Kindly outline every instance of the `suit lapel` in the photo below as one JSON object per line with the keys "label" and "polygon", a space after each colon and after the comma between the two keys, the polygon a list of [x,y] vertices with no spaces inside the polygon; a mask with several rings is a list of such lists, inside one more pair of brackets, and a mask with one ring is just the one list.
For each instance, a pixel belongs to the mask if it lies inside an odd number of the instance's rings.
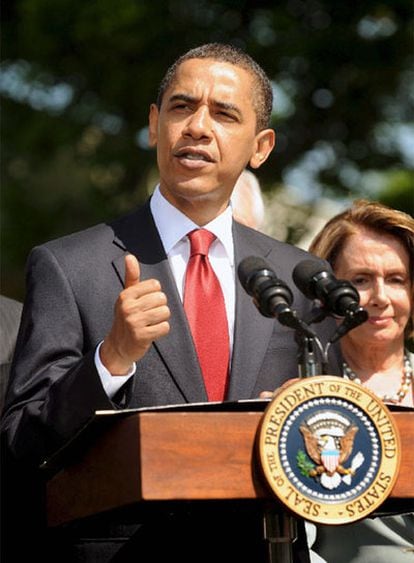
{"label": "suit lapel", "polygon": [[[258,374],[274,328],[275,321],[261,315],[254,304],[252,299],[240,284],[237,273],[237,267],[241,260],[251,255],[257,255],[258,251],[257,245],[252,242],[251,233],[235,223],[233,231],[235,248],[236,294],[235,328],[231,375],[228,396],[228,400],[255,398],[251,396],[252,392],[257,380]],[[270,247],[262,249],[262,255],[266,257],[266,252],[270,251]]]}
{"label": "suit lapel", "polygon": [[182,304],[160,237],[153,221],[148,202],[143,207],[129,216],[112,224],[116,236],[113,243],[125,251],[113,263],[118,276],[123,283],[125,273],[124,260],[126,253],[132,253],[139,259],[141,271],[141,279],[155,278],[160,281],[162,289],[168,297],[168,305],[171,311],[170,324],[170,330],[168,335],[154,342],[155,347],[179,389],[188,402],[197,402],[208,401],[198,361]]}
{"label": "suit lapel", "polygon": [[156,278],[160,281],[163,290],[168,296],[168,303],[171,311],[170,324],[170,331],[168,335],[154,342],[155,347],[168,367],[175,382],[188,402],[203,402],[208,400],[201,372],[187,320],[167,258],[163,262],[149,267],[145,266],[144,270],[148,270],[148,276]]}

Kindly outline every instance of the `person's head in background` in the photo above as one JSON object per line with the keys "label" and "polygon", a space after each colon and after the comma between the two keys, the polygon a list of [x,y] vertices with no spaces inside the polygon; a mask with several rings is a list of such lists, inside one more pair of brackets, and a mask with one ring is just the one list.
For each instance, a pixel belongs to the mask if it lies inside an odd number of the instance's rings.
{"label": "person's head in background", "polygon": [[358,290],[362,304],[368,311],[370,318],[367,322],[353,330],[344,338],[352,341],[355,346],[366,343],[380,346],[400,342],[413,338],[414,290],[413,276],[414,270],[414,219],[409,215],[376,202],[361,199],[355,201],[349,209],[333,217],[316,236],[309,247],[310,252],[329,261],[337,278],[350,280]]}
{"label": "person's head in background", "polygon": [[239,177],[232,193],[231,199],[231,203],[233,211],[233,215],[235,220],[255,229],[260,230],[263,228],[265,216],[265,207],[262,193],[259,181],[253,172],[245,169]]}

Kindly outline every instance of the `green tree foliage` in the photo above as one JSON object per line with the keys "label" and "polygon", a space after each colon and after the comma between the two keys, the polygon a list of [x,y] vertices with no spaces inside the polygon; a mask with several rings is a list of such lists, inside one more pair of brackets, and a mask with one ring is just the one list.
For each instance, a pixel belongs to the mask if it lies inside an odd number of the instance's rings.
{"label": "green tree foliage", "polygon": [[337,198],[372,197],[414,213],[412,160],[414,129],[412,117],[413,96],[412,41],[413,6],[411,0],[340,2],[329,0],[286,0],[282,1],[234,0],[14,0],[2,4],[3,37],[0,88],[2,96],[2,216],[2,292],[17,297],[23,296],[23,270],[28,251],[37,243],[118,215],[143,200],[157,181],[155,152],[147,147],[146,130],[149,104],[155,99],[158,84],[167,66],[187,48],[210,41],[232,42],[244,48],[263,65],[275,84],[275,105],[272,125],[278,134],[278,147],[258,174],[265,191],[288,183],[310,203],[322,195]]}

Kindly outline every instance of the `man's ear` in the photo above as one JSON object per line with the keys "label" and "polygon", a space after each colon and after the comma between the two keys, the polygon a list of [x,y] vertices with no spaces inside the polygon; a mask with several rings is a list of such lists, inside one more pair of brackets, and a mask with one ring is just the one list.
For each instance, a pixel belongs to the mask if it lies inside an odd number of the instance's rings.
{"label": "man's ear", "polygon": [[149,124],[148,139],[150,147],[155,147],[157,143],[158,137],[158,122],[159,112],[158,108],[155,104],[151,104],[149,114]]}
{"label": "man's ear", "polygon": [[275,145],[276,137],[275,133],[273,129],[264,129],[258,133],[255,140],[255,144],[254,151],[251,157],[249,162],[251,167],[256,169],[260,167],[267,159],[269,155],[273,149]]}

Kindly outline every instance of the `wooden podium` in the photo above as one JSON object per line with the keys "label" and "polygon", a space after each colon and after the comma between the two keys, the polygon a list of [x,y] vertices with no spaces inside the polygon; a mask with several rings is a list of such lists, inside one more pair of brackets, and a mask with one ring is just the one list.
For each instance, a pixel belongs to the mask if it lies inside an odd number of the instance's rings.
{"label": "wooden podium", "polygon": [[[48,524],[52,527],[90,516],[154,501],[265,499],[278,503],[262,476],[255,448],[256,436],[263,413],[244,407],[243,412],[179,411],[157,411],[105,414],[100,415],[105,424],[89,446],[78,449],[67,464],[50,477],[47,483],[47,504]],[[414,499],[414,412],[393,412],[401,438],[402,458],[398,478],[388,500],[393,501]]]}

